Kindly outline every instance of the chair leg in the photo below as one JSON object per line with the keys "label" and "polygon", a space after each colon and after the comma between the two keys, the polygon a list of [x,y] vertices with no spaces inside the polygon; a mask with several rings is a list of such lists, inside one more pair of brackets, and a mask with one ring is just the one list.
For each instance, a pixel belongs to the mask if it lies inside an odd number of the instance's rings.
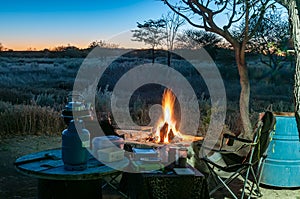
{"label": "chair leg", "polygon": [[111,176],[111,179],[106,181],[105,184],[103,184],[101,188],[102,188],[102,189],[108,185],[114,189],[115,190],[121,195],[125,198],[128,198],[128,196],[119,190],[119,188],[113,184],[114,182],[118,183],[116,179],[118,177],[123,173],[121,172],[117,173],[116,174]]}
{"label": "chair leg", "polygon": [[210,191],[209,195],[213,194],[214,193],[220,188],[223,186],[220,186],[220,179],[219,181],[218,176],[215,172],[214,169],[209,166],[208,167],[210,172],[210,176],[212,177],[215,184],[216,185],[214,189]]}
{"label": "chair leg", "polygon": [[210,169],[210,177],[211,175],[216,185],[218,184],[218,180],[216,176],[218,175],[213,171],[213,167],[211,171]]}
{"label": "chair leg", "polygon": [[210,172],[210,177],[211,175],[216,185],[214,188],[215,189],[210,190],[209,195],[211,195],[216,192],[216,191],[222,187],[223,187],[222,180],[222,178],[221,180],[215,171],[214,172],[214,167],[210,167],[210,165],[207,165]]}
{"label": "chair leg", "polygon": [[224,182],[221,177],[219,177],[216,173],[212,174],[216,176],[215,177],[219,180],[216,180],[216,182],[219,181],[219,183],[217,183],[217,185],[214,189],[210,191],[209,195],[211,195],[221,188],[224,187],[228,190],[233,197],[233,198],[238,199],[236,195],[232,192],[230,188],[228,187],[226,179]]}
{"label": "chair leg", "polygon": [[228,190],[233,197],[234,199],[238,199],[237,197],[232,191],[227,184],[229,184],[239,175],[241,174],[239,172],[235,173],[225,180],[224,180],[219,176],[217,174],[213,169],[212,167],[208,167],[214,179],[214,180],[217,184],[217,185],[214,189],[210,191],[209,195],[211,195],[221,188],[224,187]]}
{"label": "chair leg", "polygon": [[[243,188],[241,196],[241,199],[243,199],[245,195],[246,186],[248,182],[249,175],[253,175],[254,181],[252,184],[251,189],[249,196],[250,198],[254,187],[254,183],[255,183],[260,194],[259,186],[258,188],[258,182],[253,168],[250,164],[249,166],[245,168],[245,167],[240,169],[234,173],[228,178],[225,180],[222,179],[214,170],[211,166],[207,164],[207,165],[214,180],[217,184],[217,186],[212,190],[211,190],[209,194],[211,195],[221,188],[221,187],[225,187],[230,193],[233,197],[233,198],[237,199],[238,197],[233,192],[228,185],[239,176],[241,176],[242,177],[244,181]],[[245,173],[246,170],[246,176],[244,177],[242,176],[244,175],[241,175]]]}
{"label": "chair leg", "polygon": [[122,174],[120,173],[118,173],[114,175],[109,176],[111,177],[110,180],[106,180],[104,184],[103,183],[102,188],[106,187],[108,185],[114,188],[115,189],[114,187],[116,187],[111,183],[116,182],[116,178]]}
{"label": "chair leg", "polygon": [[220,181],[223,185],[230,193],[233,197],[233,198],[238,199],[237,197],[228,186],[221,178],[222,177],[217,176]]}
{"label": "chair leg", "polygon": [[260,170],[257,171],[258,177],[258,184],[260,184],[261,178],[261,174],[264,168],[264,166],[265,158],[263,158],[260,163],[262,165],[259,165],[260,169]]}
{"label": "chair leg", "polygon": [[245,194],[246,185],[248,180],[250,169],[251,171],[252,166],[249,166],[247,169],[246,176],[244,180],[244,183],[242,193],[241,199],[243,199]]}
{"label": "chair leg", "polygon": [[249,195],[248,199],[249,198],[251,197],[254,186],[255,183],[256,186],[257,191],[256,189],[257,193],[257,194],[260,198],[262,196],[259,185],[259,181],[258,181],[254,171],[253,167],[251,167],[251,172],[253,176],[254,179],[253,180],[251,188]]}
{"label": "chair leg", "polygon": [[214,167],[211,167],[207,162],[206,164],[210,172],[210,174],[212,177],[216,185],[216,187],[212,190],[210,191],[210,195],[214,193],[219,189],[223,187],[224,187],[222,183],[219,183],[223,181],[224,182],[227,184],[229,184],[234,178],[233,179],[234,175],[231,176],[224,181],[220,178],[219,177],[217,173],[215,172]]}
{"label": "chair leg", "polygon": [[[255,183],[256,185],[256,190],[254,190],[259,198],[260,196],[261,198],[262,194],[260,190],[260,187],[259,187],[261,179],[261,172],[263,171],[264,167],[264,163],[266,158],[264,157],[260,159],[257,169],[256,174],[256,178],[253,179],[257,182]],[[252,186],[250,192],[251,195],[254,188],[254,183],[253,181]]]}

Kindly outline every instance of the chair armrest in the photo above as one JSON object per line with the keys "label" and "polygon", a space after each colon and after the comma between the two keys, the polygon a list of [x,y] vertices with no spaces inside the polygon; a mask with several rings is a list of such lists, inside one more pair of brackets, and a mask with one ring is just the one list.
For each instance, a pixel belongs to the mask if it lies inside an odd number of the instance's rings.
{"label": "chair armrest", "polygon": [[[253,143],[251,140],[240,138],[239,138],[236,136],[228,134],[223,134],[221,144],[219,148],[218,149],[205,146],[201,141],[201,143],[197,143],[197,147],[198,146],[206,150],[213,152],[217,152],[223,154],[225,154],[236,153],[240,151],[246,147],[252,146],[256,144],[257,143]],[[231,150],[225,149],[223,149],[224,143],[225,139],[226,140],[226,144],[227,146],[231,146],[233,145],[233,141],[236,140],[240,142],[237,146],[237,147],[232,148]],[[231,142],[231,145],[227,143]]]}
{"label": "chair armrest", "polygon": [[[234,153],[238,151],[238,150],[243,147],[241,147],[236,150],[231,150],[219,149],[207,147],[201,143],[201,144],[199,143],[196,145],[202,148],[213,152],[217,152],[223,154]],[[244,146],[243,144],[242,146]]]}
{"label": "chair armrest", "polygon": [[[256,144],[251,140],[240,138],[234,135],[226,134],[227,133],[223,134],[223,135],[220,147],[221,153],[234,153],[239,151],[244,148],[248,146],[254,145]],[[234,141],[238,141],[240,146],[232,150],[223,150],[224,142],[225,141],[226,146],[233,146]]]}
{"label": "chair armrest", "polygon": [[241,138],[239,138],[236,136],[235,136],[228,134],[223,134],[223,138],[235,140],[246,143],[252,143],[252,140],[245,139]]}

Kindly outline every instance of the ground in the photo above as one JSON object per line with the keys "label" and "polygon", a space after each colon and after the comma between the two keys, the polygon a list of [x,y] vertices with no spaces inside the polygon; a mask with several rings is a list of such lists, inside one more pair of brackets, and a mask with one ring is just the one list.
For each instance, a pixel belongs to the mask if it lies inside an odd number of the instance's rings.
{"label": "ground", "polygon": [[[28,136],[17,136],[0,140],[0,199],[11,199],[15,198],[30,199],[36,198],[37,190],[36,191],[37,184],[37,180],[23,175],[17,172],[14,167],[13,163],[15,159],[23,155],[34,152],[47,149],[56,148],[61,146],[61,136]],[[262,187],[263,196],[262,199],[284,198],[289,199],[300,199],[300,188],[287,189],[283,189],[271,187]],[[108,187],[103,189],[103,198],[106,199],[112,198],[111,199],[123,198],[119,194]],[[217,199],[224,198],[230,198],[230,195],[223,190],[221,190],[212,197]]]}
{"label": "ground", "polygon": [[[13,162],[19,157],[26,154],[33,153],[38,151],[60,147],[61,145],[61,137],[57,136],[30,136],[17,136],[10,138],[0,140],[0,199],[14,199],[18,198],[27,199],[32,199],[36,198],[37,194],[37,180],[21,174],[16,171],[14,167]],[[103,191],[103,199],[118,199],[123,197],[118,193],[108,186],[106,186]]]}

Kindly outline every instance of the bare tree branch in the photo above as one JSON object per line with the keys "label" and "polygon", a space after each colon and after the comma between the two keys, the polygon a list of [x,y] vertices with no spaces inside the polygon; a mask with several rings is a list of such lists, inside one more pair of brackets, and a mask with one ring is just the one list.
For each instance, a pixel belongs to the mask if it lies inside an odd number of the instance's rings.
{"label": "bare tree branch", "polygon": [[[230,18],[229,19],[228,23],[225,27],[224,25],[224,30],[227,31],[228,31],[228,30],[234,22],[234,20],[233,20],[236,14],[236,0],[234,0],[233,3],[232,13]],[[240,19],[242,18],[238,18],[238,22]],[[243,16],[242,14],[241,17]]]}
{"label": "bare tree branch", "polygon": [[[226,8],[229,1],[225,1],[225,4],[224,5],[220,10],[213,12],[213,15],[216,15],[222,13]],[[235,12],[235,9],[233,9],[233,12]]]}
{"label": "bare tree branch", "polygon": [[174,6],[170,4],[167,0],[163,0],[164,2],[172,11],[176,13],[183,18],[190,24],[195,27],[200,28],[205,28],[204,26],[196,24],[191,21],[189,17],[181,13],[180,11],[176,10]]}
{"label": "bare tree branch", "polygon": [[276,3],[273,3],[268,6],[267,7],[268,1],[265,1],[267,2],[263,3],[261,9],[263,10],[260,13],[259,18],[257,22],[255,27],[253,29],[249,35],[249,38],[252,38],[255,33],[259,27],[259,26],[261,23],[263,19],[267,9],[273,6]]}

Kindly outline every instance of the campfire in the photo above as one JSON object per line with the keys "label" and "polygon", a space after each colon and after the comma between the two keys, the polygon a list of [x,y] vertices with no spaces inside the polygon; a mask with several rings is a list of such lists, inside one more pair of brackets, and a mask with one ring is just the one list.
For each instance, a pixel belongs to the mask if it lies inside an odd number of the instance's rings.
{"label": "campfire", "polygon": [[156,129],[155,140],[158,143],[169,143],[181,141],[183,139],[181,134],[176,128],[176,121],[174,112],[175,108],[175,106],[174,108],[176,98],[170,89],[166,89],[163,94],[162,103],[163,115],[161,120],[159,121]]}
{"label": "campfire", "polygon": [[162,101],[162,115],[158,121],[156,126],[153,130],[153,127],[141,127],[136,129],[134,128],[116,130],[117,134],[124,136],[125,142],[141,144],[145,144],[153,146],[161,146],[166,144],[171,145],[181,145],[185,144],[189,145],[191,142],[204,139],[202,137],[185,134],[182,134],[178,129],[178,119],[176,115],[175,107],[176,97],[170,89],[166,89],[163,94]]}

